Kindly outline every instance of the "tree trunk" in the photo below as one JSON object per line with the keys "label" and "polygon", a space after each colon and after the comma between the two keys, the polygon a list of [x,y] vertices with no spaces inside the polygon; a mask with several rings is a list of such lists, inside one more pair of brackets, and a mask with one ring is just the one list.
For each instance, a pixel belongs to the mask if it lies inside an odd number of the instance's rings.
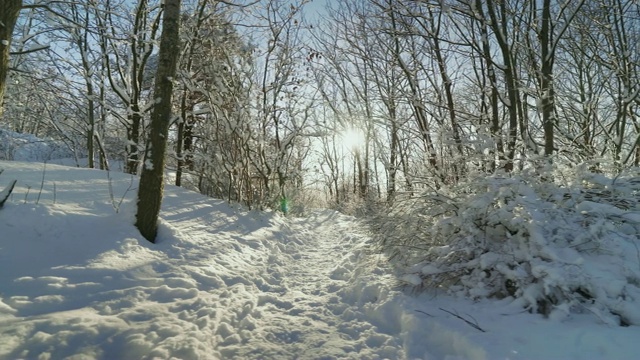
{"label": "tree trunk", "polygon": [[184,154],[183,150],[184,136],[184,131],[186,118],[187,114],[186,107],[187,89],[186,84],[183,88],[181,103],[181,120],[178,124],[177,131],[176,148],[177,166],[176,171],[175,186],[181,186],[182,182],[182,175],[184,164]]}
{"label": "tree trunk", "polygon": [[157,223],[163,195],[165,158],[169,125],[171,120],[171,100],[173,88],[172,79],[175,75],[179,51],[179,34],[180,0],[165,0],[158,66],[155,80],[154,93],[155,103],[151,117],[150,140],[145,151],[145,155],[138,193],[136,221],[136,226],[144,237],[151,242],[155,242],[157,234]]}
{"label": "tree trunk", "polygon": [[0,4],[0,117],[2,116],[3,110],[3,101],[9,64],[9,54],[12,35],[15,24],[22,6],[22,0],[3,0]]}
{"label": "tree trunk", "polygon": [[554,89],[552,79],[553,69],[554,53],[552,49],[553,40],[552,38],[553,34],[550,28],[551,17],[550,10],[551,4],[550,0],[544,0],[543,4],[541,29],[538,35],[541,47],[541,61],[542,63],[540,71],[541,107],[544,136],[544,152],[545,156],[552,156],[554,149],[554,128],[555,124],[554,111]]}
{"label": "tree trunk", "polygon": [[186,86],[183,89],[183,93],[181,101],[181,121],[178,125],[176,146],[177,166],[175,186],[182,186],[182,176],[185,169],[192,171],[194,170],[193,157],[193,139],[194,135],[193,130],[195,120],[193,113],[193,109],[195,105],[193,102],[188,102],[188,90]]}
{"label": "tree trunk", "polygon": [[[489,32],[486,21],[482,21],[479,26],[481,31],[482,53],[482,58],[486,65],[486,76],[489,81],[491,91],[489,95],[489,105],[490,109],[486,110],[490,120],[490,130],[492,137],[495,142],[495,149],[499,162],[505,164],[505,153],[503,141],[503,135],[501,129],[501,120],[499,114],[499,88],[494,61],[492,57],[492,51],[489,39]],[[476,0],[476,8],[480,15],[480,18],[485,19],[482,0]],[[489,171],[493,173],[496,169],[496,156],[492,152]]]}
{"label": "tree trunk", "polygon": [[390,134],[391,138],[388,174],[387,193],[387,202],[389,206],[393,205],[396,195],[396,183],[398,163],[398,151],[400,146],[399,143],[398,127],[396,113],[396,107],[394,101],[396,100],[391,100],[388,107],[391,123],[391,127]]}
{"label": "tree trunk", "polygon": [[512,51],[512,40],[507,37],[509,20],[506,1],[487,1],[487,11],[490,20],[489,25],[496,35],[496,41],[500,49],[503,63],[502,68],[507,93],[506,104],[508,114],[509,124],[508,130],[506,156],[506,163],[502,164],[505,171],[510,172],[514,170],[514,161],[518,131],[520,101],[520,95],[521,91],[519,85],[515,55]]}
{"label": "tree trunk", "polygon": [[131,112],[128,116],[128,122],[130,127],[127,131],[127,139],[128,143],[127,148],[127,163],[125,172],[132,174],[137,174],[139,163],[139,152],[138,148],[140,141],[140,128],[142,120],[142,117],[139,106],[136,99],[136,102],[131,105],[130,112]]}

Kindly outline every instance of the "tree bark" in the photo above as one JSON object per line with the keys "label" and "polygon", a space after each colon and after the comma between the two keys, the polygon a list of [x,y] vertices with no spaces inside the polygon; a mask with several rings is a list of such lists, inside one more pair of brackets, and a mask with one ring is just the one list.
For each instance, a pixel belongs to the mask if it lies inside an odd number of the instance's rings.
{"label": "tree bark", "polygon": [[155,104],[152,111],[150,133],[150,140],[145,151],[145,155],[138,193],[136,221],[136,226],[144,237],[151,242],[155,242],[157,234],[157,223],[163,196],[164,182],[165,155],[167,144],[168,131],[171,119],[171,100],[173,88],[173,83],[172,79],[175,75],[179,51],[179,40],[180,0],[165,0],[158,67],[155,80],[154,93]]}
{"label": "tree bark", "polygon": [[551,0],[544,0],[543,4],[541,24],[541,29],[538,35],[541,47],[541,62],[540,77],[541,99],[540,98],[544,136],[544,152],[545,156],[551,156],[554,151],[554,128],[555,124],[554,109],[554,98],[553,75],[554,51],[552,50],[553,42],[553,35],[551,27],[551,15],[550,10],[551,4]]}
{"label": "tree bark", "polygon": [[11,40],[15,24],[22,6],[22,0],[4,0],[0,2],[0,117],[2,116],[3,110],[3,102],[7,76],[9,65],[9,56]]}

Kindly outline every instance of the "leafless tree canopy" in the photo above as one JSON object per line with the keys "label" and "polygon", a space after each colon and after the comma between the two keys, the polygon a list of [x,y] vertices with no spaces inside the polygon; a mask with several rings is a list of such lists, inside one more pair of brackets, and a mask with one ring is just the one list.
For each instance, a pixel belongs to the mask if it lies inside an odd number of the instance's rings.
{"label": "leafless tree canopy", "polygon": [[[172,78],[171,120],[168,126],[166,168],[175,184],[252,207],[274,207],[281,198],[295,199],[301,207],[315,202],[351,211],[364,205],[391,204],[397,199],[488,174],[536,168],[542,177],[546,165],[559,162],[570,164],[588,163],[593,170],[614,172],[640,164],[639,82],[640,4],[630,0],[571,1],[495,0],[400,1],[396,0],[356,0],[332,2],[331,8],[309,1],[274,0],[226,2],[209,0],[183,0],[176,74]],[[143,169],[146,150],[152,142],[152,116],[158,97],[153,86],[161,61],[157,48],[166,9],[159,0],[70,2],[24,3],[9,0],[2,3],[0,83],[5,105],[0,124],[7,129],[58,139],[77,159],[88,158],[89,167],[118,168],[136,175]],[[363,138],[357,145],[345,146],[345,133]]]}

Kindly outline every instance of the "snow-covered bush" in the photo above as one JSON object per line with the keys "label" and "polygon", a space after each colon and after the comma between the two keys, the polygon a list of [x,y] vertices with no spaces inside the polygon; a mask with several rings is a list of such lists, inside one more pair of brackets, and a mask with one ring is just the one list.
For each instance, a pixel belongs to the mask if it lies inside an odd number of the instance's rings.
{"label": "snow-covered bush", "polygon": [[327,203],[324,195],[321,190],[311,187],[306,188],[303,187],[299,188],[295,188],[289,191],[288,197],[289,201],[289,213],[295,216],[305,216],[314,209],[319,209],[326,208]]}
{"label": "snow-covered bush", "polygon": [[373,223],[381,246],[401,272],[400,277],[407,285],[419,288],[442,288],[450,292],[476,298],[495,297],[499,298],[512,297],[531,311],[554,317],[563,317],[575,312],[591,312],[608,324],[640,325],[640,181],[637,170],[613,177],[586,171],[586,167],[578,167],[570,170],[556,171],[545,180],[534,174],[486,177],[398,203],[389,214],[377,218]]}
{"label": "snow-covered bush", "polygon": [[72,158],[76,156],[69,148],[61,142],[50,139],[42,139],[30,134],[23,134],[0,128],[0,160],[35,161],[48,161],[53,159]]}
{"label": "snow-covered bush", "polygon": [[329,203],[329,207],[334,210],[336,210],[344,214],[357,217],[363,217],[375,212],[375,210],[379,208],[379,199],[375,199],[371,197],[362,198],[354,194],[350,194],[351,196],[346,197],[339,202],[339,203],[332,199]]}

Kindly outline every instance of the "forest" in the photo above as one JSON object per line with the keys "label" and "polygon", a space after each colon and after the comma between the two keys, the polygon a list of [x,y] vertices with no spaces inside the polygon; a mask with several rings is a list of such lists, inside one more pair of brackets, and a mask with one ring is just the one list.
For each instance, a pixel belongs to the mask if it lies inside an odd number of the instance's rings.
{"label": "forest", "polygon": [[[272,0],[243,4],[206,0],[182,2],[180,54],[174,88],[167,168],[175,173],[174,184],[250,206],[271,206],[283,193],[292,198],[314,195],[332,206],[364,200],[391,204],[399,194],[410,194],[497,172],[508,173],[555,163],[574,165],[588,163],[593,170],[618,172],[640,162],[638,110],[639,99],[638,60],[639,5],[634,1],[611,0],[556,3],[552,1],[423,1],[363,0],[321,3],[317,0],[296,2]],[[88,167],[108,168],[112,159],[127,173],[139,173],[148,132],[162,11],[159,1],[108,1],[46,1],[23,5],[11,44],[2,128],[58,140],[78,159],[88,158]],[[362,139],[345,147],[344,135]]]}
{"label": "forest", "polygon": [[[254,209],[276,209],[284,198],[292,214],[302,215],[311,207],[331,208],[366,219],[379,240],[377,246],[402,268],[404,283],[417,287],[445,286],[471,297],[516,297],[532,310],[547,315],[560,306],[582,304],[608,321],[622,325],[640,324],[640,314],[615,299],[640,298],[638,265],[640,132],[640,2],[633,0],[560,1],[542,0],[298,0],[183,0],[179,20],[179,50],[171,97],[165,171],[172,184]],[[160,40],[164,2],[158,0],[8,1],[0,5],[0,51],[1,129],[55,140],[79,166],[141,175],[152,138],[152,113],[158,102],[153,79],[161,63]],[[578,259],[621,255],[621,272],[612,275],[629,286],[610,292],[600,291],[595,267],[576,272]],[[0,159],[13,160],[12,148],[0,143]],[[17,15],[12,36],[5,34],[12,13]]]}

